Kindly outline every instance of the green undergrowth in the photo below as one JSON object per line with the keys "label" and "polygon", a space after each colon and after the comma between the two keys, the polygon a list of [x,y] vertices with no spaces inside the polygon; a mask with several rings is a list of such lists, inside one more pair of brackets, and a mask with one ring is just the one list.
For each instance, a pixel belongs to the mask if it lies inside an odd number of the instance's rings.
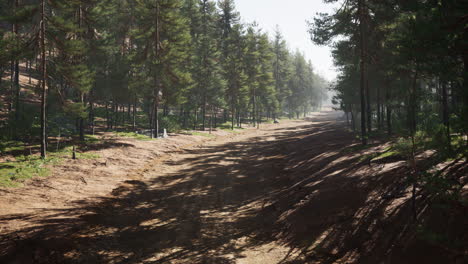
{"label": "green undergrowth", "polygon": [[212,134],[202,132],[194,131],[188,131],[183,134],[185,134],[197,136],[201,136],[209,138],[215,138],[216,136]]}
{"label": "green undergrowth", "polygon": [[57,157],[51,156],[45,159],[42,159],[38,156],[25,156],[21,155],[16,157],[14,161],[10,161],[4,162],[0,164],[0,187],[17,187],[21,186],[24,181],[31,178],[36,177],[45,177],[50,174],[50,170],[44,166],[50,164],[55,164],[60,163],[61,159]]}
{"label": "green undergrowth", "polygon": [[85,135],[85,143],[90,144],[92,144],[99,143],[100,139],[97,136],[93,135]]}
{"label": "green undergrowth", "polygon": [[[219,124],[218,124],[216,128],[218,128],[225,131],[234,131],[231,129],[232,127],[232,123],[228,121],[228,122],[223,123]],[[237,126],[234,126],[235,131],[236,130],[243,129],[245,128],[241,128]]]}
{"label": "green undergrowth", "polygon": [[26,149],[33,148],[39,148],[38,144],[33,145],[29,145],[22,141],[15,141],[12,140],[8,141],[0,141],[0,155],[2,155],[10,153],[16,153],[27,154],[28,150]]}
{"label": "green undergrowth", "polygon": [[235,134],[239,134],[240,132],[241,131],[236,131],[238,130],[235,130],[240,128],[236,128],[233,130],[230,128],[219,128],[223,131],[224,131]]}
{"label": "green undergrowth", "polygon": [[2,141],[4,142],[0,142],[0,154],[17,151],[23,151],[25,150],[25,146],[23,142],[19,141]]}
{"label": "green undergrowth", "polygon": [[115,132],[115,135],[119,137],[130,138],[136,139],[139,140],[146,141],[155,140],[145,135],[134,133],[136,132]]}
{"label": "green undergrowth", "polygon": [[381,152],[370,161],[376,161],[381,159],[385,159],[385,158],[401,156],[401,155],[402,154],[397,151],[395,151],[390,148],[389,148],[383,152]]}
{"label": "green undergrowth", "polygon": [[[50,152],[47,154],[51,157],[53,157],[61,159],[71,158],[73,153],[73,148],[72,146],[68,146],[64,148],[54,152]],[[76,158],[79,159],[96,159],[101,157],[98,154],[90,152],[84,153],[80,152],[78,148],[76,151]]]}
{"label": "green undergrowth", "polygon": [[[49,151],[46,160],[37,155],[20,155],[1,163],[0,166],[0,187],[20,187],[25,180],[37,177],[45,177],[49,176],[51,172],[47,165],[55,165],[59,164],[65,160],[72,158],[73,148],[72,146],[68,146],[57,151]],[[98,154],[92,153],[81,153],[77,151],[76,156],[77,159],[96,159],[101,157]]]}

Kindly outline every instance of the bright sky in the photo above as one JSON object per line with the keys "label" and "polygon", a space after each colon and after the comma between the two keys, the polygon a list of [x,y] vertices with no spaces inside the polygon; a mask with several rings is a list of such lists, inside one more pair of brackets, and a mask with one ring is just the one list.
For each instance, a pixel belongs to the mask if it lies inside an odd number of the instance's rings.
{"label": "bright sky", "polygon": [[324,4],[321,0],[235,0],[237,9],[240,13],[243,21],[249,23],[256,21],[262,29],[270,33],[271,38],[272,37],[277,24],[293,52],[298,49],[306,54],[306,58],[311,60],[314,66],[316,71],[329,80],[333,80],[336,76],[331,55],[330,48],[314,45],[310,39],[306,20],[312,20],[312,18],[317,12],[322,13],[329,13],[333,12],[333,4]]}

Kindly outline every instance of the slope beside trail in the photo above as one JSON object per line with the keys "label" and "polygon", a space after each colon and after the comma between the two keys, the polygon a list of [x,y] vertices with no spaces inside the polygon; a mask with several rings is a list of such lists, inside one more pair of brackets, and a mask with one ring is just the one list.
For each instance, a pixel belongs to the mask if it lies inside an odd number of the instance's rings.
{"label": "slope beside trail", "polygon": [[26,213],[0,215],[0,223],[22,222],[16,229],[12,227],[4,233],[1,263],[209,263],[215,264],[232,263],[284,263],[446,263],[440,250],[406,237],[410,224],[406,221],[409,214],[406,195],[391,199],[384,198],[402,182],[402,162],[374,165],[361,161],[362,152],[348,151],[356,142],[353,135],[347,132],[338,112],[323,112],[301,121],[295,121],[218,139],[174,151],[162,160],[155,161],[137,178],[125,181],[108,195],[80,200],[65,208],[51,206]]}

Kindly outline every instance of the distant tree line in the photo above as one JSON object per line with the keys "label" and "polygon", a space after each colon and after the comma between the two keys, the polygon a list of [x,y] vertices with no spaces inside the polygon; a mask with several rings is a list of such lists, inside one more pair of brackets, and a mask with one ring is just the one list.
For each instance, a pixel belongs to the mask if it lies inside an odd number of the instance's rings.
{"label": "distant tree line", "polygon": [[[273,119],[281,116],[298,117],[318,107],[326,96],[327,81],[314,72],[311,62],[306,60],[301,52],[290,50],[278,29],[273,40],[255,24],[242,24],[233,0],[104,0],[9,0],[0,2],[0,72],[3,79],[0,85],[1,107],[0,127],[3,139],[18,139],[41,136],[42,156],[46,155],[47,138],[71,129],[84,141],[86,133],[92,133],[101,123],[107,130],[148,128],[156,135],[161,129],[161,122],[174,123],[183,128],[210,128],[229,121],[232,129],[246,120],[257,126],[265,117]],[[29,89],[20,85],[20,76],[28,78]]]}

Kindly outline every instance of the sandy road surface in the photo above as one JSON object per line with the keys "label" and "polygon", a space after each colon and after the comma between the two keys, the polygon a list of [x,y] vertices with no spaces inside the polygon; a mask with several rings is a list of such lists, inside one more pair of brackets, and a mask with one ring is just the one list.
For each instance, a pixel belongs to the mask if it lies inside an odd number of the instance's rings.
{"label": "sandy road surface", "polygon": [[[399,211],[386,212],[396,206],[390,201],[371,201],[378,191],[385,192],[389,184],[376,177],[372,167],[356,163],[359,155],[342,157],[341,150],[354,142],[353,136],[344,130],[342,122],[337,122],[338,113],[327,111],[305,121],[294,121],[217,139],[198,146],[191,146],[171,153],[162,160],[157,160],[137,179],[129,180],[112,190],[112,194],[76,202],[68,208],[47,208],[40,214],[2,215],[0,222],[19,221],[27,222],[3,237],[15,241],[3,263],[220,263],[266,264],[281,263],[377,263],[374,259],[382,259],[388,249],[395,244],[386,232],[395,233],[395,225],[375,220],[382,214],[396,215]],[[379,168],[383,173],[394,168]]]}

